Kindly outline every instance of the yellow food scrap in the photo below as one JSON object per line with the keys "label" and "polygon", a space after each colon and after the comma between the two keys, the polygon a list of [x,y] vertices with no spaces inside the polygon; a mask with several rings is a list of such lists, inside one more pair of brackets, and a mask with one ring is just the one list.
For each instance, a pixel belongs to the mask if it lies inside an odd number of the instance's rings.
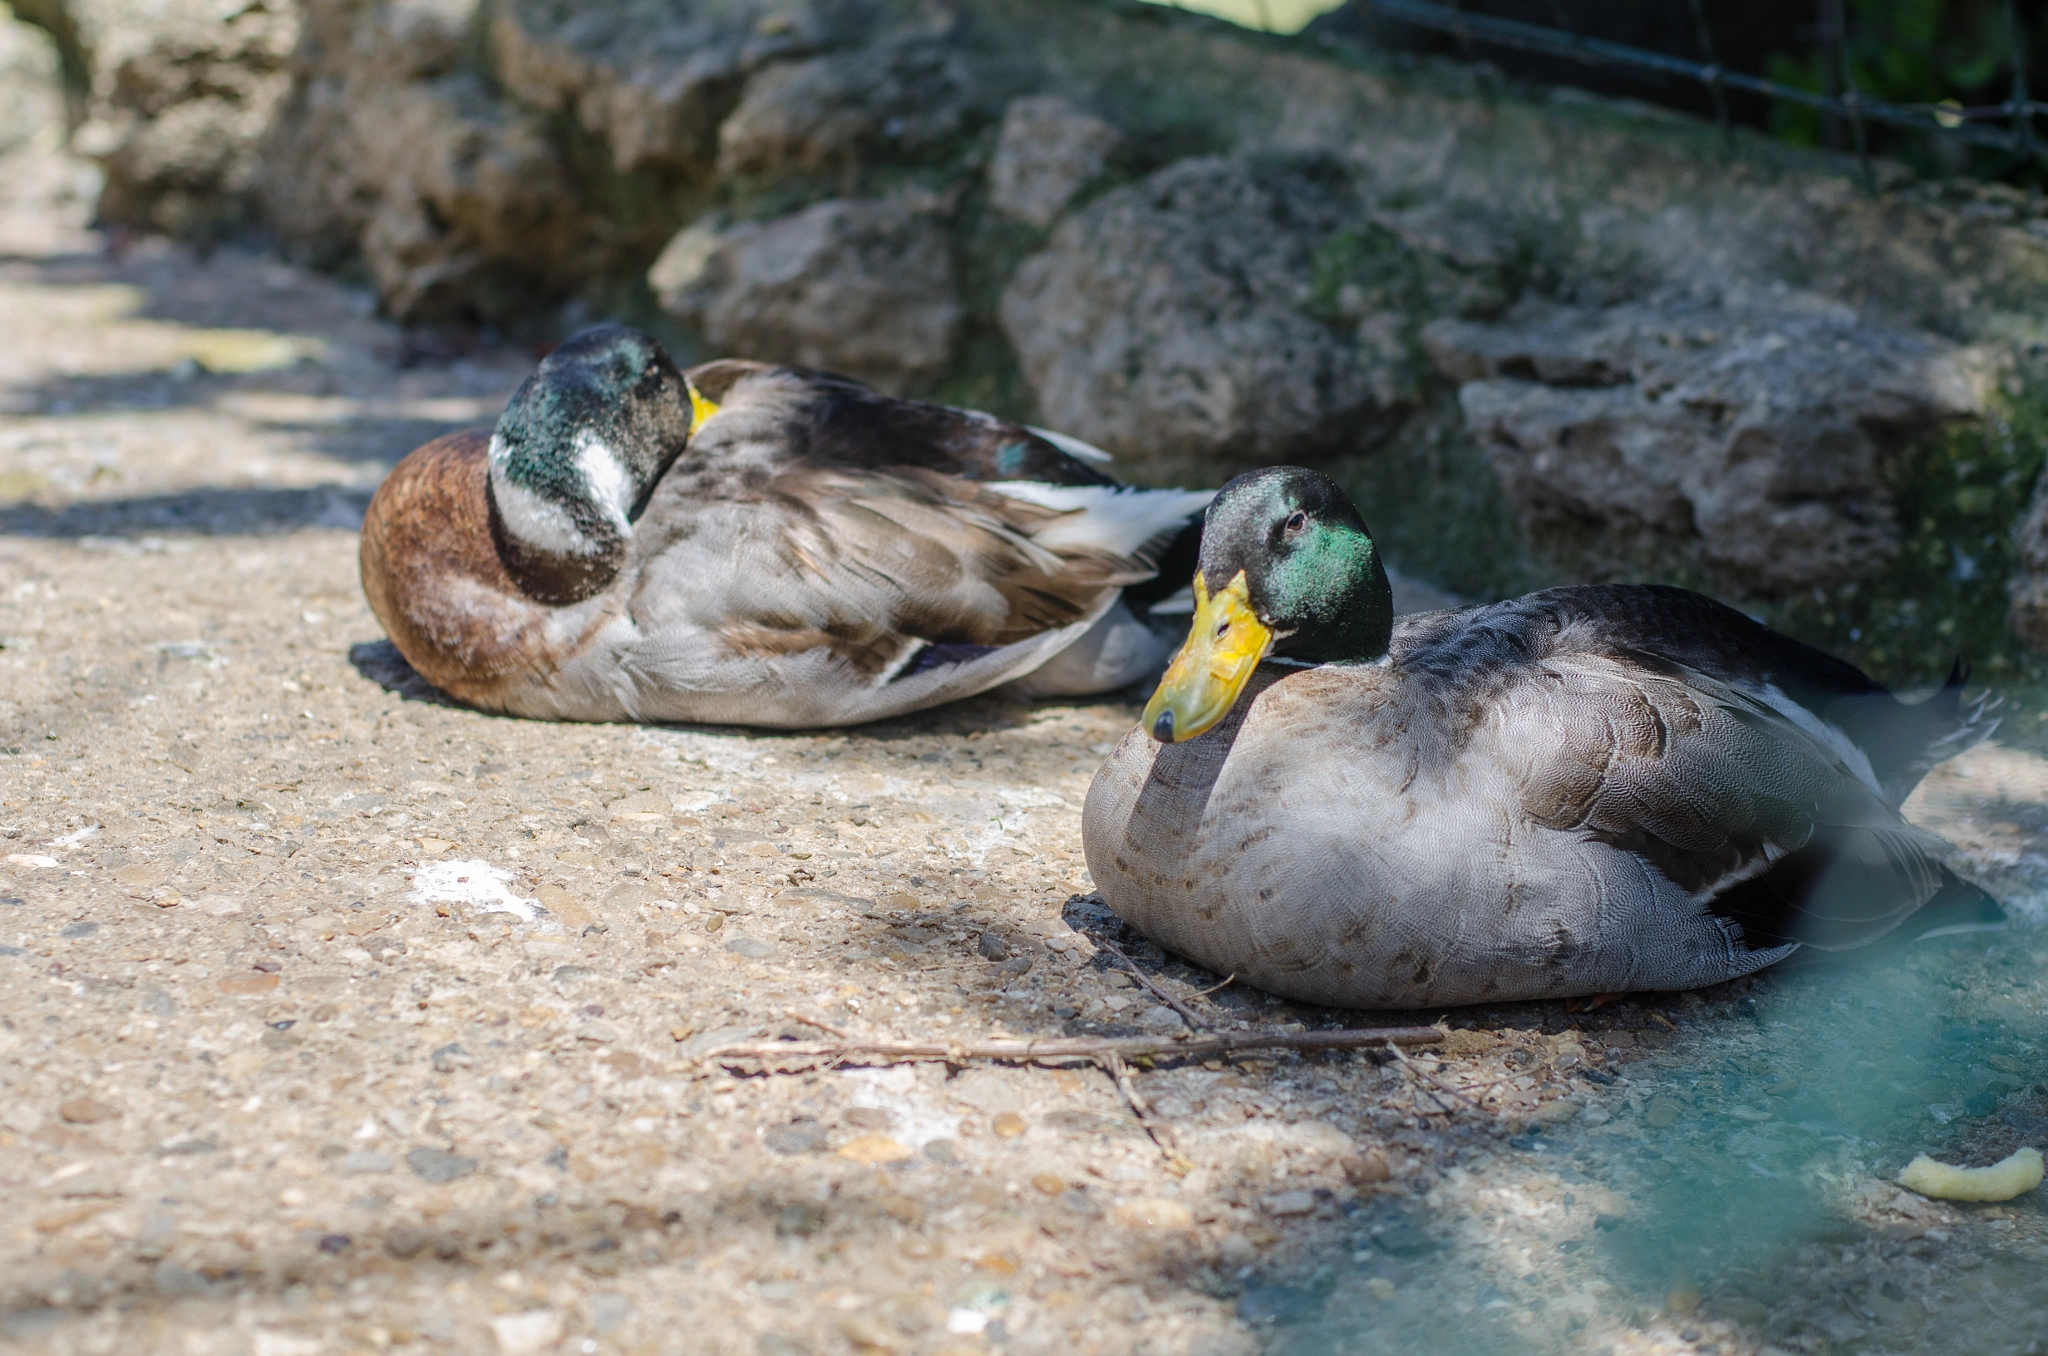
{"label": "yellow food scrap", "polygon": [[2042,1151],[2030,1147],[2021,1149],[1995,1165],[1979,1168],[1961,1168],[1942,1163],[1923,1154],[1915,1158],[1898,1177],[1899,1184],[1926,1197],[1948,1200],[1984,1202],[2007,1201],[2039,1186],[2045,1173]]}

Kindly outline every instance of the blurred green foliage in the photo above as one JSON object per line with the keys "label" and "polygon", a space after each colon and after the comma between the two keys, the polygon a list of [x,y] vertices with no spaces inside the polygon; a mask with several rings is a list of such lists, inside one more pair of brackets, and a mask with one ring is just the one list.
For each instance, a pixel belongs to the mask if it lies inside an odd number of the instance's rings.
{"label": "blurred green foliage", "polygon": [[[1845,0],[1847,68],[1859,93],[1891,102],[1912,105],[1954,104],[1958,109],[1999,104],[2011,98],[2013,43],[2005,0]],[[1924,174],[1966,173],[2024,184],[2048,184],[2048,167],[2042,160],[1901,127],[1866,123],[1871,152],[1906,161]],[[1832,56],[1818,40],[1802,51],[1772,55],[1763,74],[1782,83],[1819,92],[1841,89],[1840,71],[1829,72]],[[2032,100],[2047,97],[2048,8],[2033,0],[2021,0],[2017,10]],[[1773,131],[1787,141],[1818,146],[1828,142],[1827,118],[1814,109],[1779,102],[1772,110]],[[2048,139],[2048,118],[2035,117],[2035,140]],[[1837,131],[1840,147],[1852,145],[1847,127]],[[2011,125],[2003,119],[1982,124],[2000,129]]]}
{"label": "blurred green foliage", "polygon": [[1937,683],[1957,657],[1970,665],[1974,682],[1999,689],[2006,696],[2003,733],[2032,747],[2048,747],[2048,662],[2028,652],[2007,624],[2008,582],[2017,564],[2012,527],[2024,517],[2048,455],[2048,378],[2037,372],[2014,392],[2006,392],[1985,418],[1939,433],[1916,448],[1893,474],[1902,538],[1900,550],[1882,572],[1821,599],[1794,599],[1768,610],[1767,620],[1803,640],[1843,656],[1890,685],[1909,688]]}

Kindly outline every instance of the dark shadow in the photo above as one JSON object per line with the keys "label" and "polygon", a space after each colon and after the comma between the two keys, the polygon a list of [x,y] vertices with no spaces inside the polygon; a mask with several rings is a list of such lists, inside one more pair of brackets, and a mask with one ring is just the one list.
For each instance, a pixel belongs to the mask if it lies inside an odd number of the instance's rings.
{"label": "dark shadow", "polygon": [[53,507],[22,503],[0,510],[0,535],[66,539],[103,537],[128,538],[164,534],[212,536],[279,534],[316,526],[352,530],[359,528],[372,491],[363,487],[317,486],[299,489],[265,488],[205,488],[179,493],[123,499],[89,500]]}
{"label": "dark shadow", "polygon": [[353,465],[391,467],[416,448],[447,434],[480,425],[488,429],[488,421],[442,421],[400,418],[362,417],[338,423],[309,424],[292,422],[270,422],[265,427],[292,435],[296,448]]}
{"label": "dark shadow", "polygon": [[[205,408],[235,391],[319,396],[329,379],[317,365],[302,365],[249,374],[212,374],[200,369],[152,369],[85,376],[63,376],[8,388],[4,404],[14,412],[63,416]],[[251,423],[292,437],[294,448],[353,465],[392,465],[415,448],[445,434],[486,421],[364,416],[330,421],[258,420]]]}
{"label": "dark shadow", "polygon": [[402,699],[462,709],[473,709],[440,690],[418,674],[393,643],[387,639],[351,645],[348,660],[361,675]]}
{"label": "dark shadow", "polygon": [[[115,235],[106,253],[28,257],[0,254],[0,268],[25,282],[55,289],[125,285],[141,294],[132,317],[209,330],[271,332],[279,340],[312,345],[293,361],[248,370],[212,371],[193,357],[159,368],[48,377],[37,381],[0,381],[0,410],[60,416],[89,412],[131,412],[204,407],[237,392],[376,400],[392,394],[401,372],[449,368],[450,381],[430,383],[440,397],[501,397],[530,365],[530,351],[505,344],[489,330],[398,332],[367,324],[372,302],[328,279],[286,269],[274,257],[243,245],[226,245],[202,256],[157,242],[126,252]],[[414,447],[477,420],[371,417],[302,423],[282,419],[266,425],[290,435],[296,448],[352,464],[393,463]],[[323,341],[336,347],[332,361],[318,354]]]}

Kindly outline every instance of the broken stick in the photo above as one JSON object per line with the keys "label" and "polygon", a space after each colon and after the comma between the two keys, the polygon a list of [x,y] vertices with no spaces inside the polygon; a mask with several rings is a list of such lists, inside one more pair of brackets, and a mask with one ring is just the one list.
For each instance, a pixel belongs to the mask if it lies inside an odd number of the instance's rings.
{"label": "broken stick", "polygon": [[1154,1114],[1149,1104],[1137,1089],[1124,1060],[1116,1054],[1110,1054],[1097,1062],[1111,1077],[1139,1122],[1165,1156],[1169,1166],[1177,1175],[1185,1176],[1194,1165],[1180,1149],[1169,1126]]}
{"label": "broken stick", "polygon": [[1199,1031],[1213,1029],[1212,1024],[1201,1019],[1180,1000],[1168,992],[1140,969],[1136,964],[1115,942],[1104,936],[1092,939],[1106,949],[1147,989],[1181,1016],[1191,1029]]}
{"label": "broken stick", "polygon": [[1035,1061],[1085,1059],[1198,1056],[1252,1050],[1279,1049],[1307,1052],[1440,1043],[1446,1033],[1436,1026],[1284,1032],[1254,1031],[1159,1037],[1052,1038],[1033,1040],[999,1038],[975,1041],[894,1040],[754,1041],[731,1044],[704,1052],[700,1059],[722,1063],[738,1060],[802,1060],[826,1062],[857,1060],[964,1062],[973,1059]]}

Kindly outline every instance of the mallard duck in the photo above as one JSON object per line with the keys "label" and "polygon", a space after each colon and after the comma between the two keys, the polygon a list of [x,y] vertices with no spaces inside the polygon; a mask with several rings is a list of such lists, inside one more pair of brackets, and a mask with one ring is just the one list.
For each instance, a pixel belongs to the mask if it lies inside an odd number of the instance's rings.
{"label": "mallard duck", "polygon": [[851,724],[897,715],[1021,680],[1026,695],[1076,695],[1113,690],[1157,672],[1173,649],[1180,617],[1165,629],[1152,621],[1143,588],[1178,535],[1189,562],[1207,492],[1123,489],[1089,463],[1106,456],[1084,443],[973,412],[883,396],[849,379],[779,365],[723,360],[682,372],[647,334],[606,327],[559,346],[516,392],[494,429],[450,434],[413,451],[372,497],[361,534],[361,574],[367,598],[394,645],[426,680],[485,710],[542,718],[719,722],[783,728]]}
{"label": "mallard duck", "polygon": [[1674,587],[1613,585],[1554,588],[1509,601],[1395,618],[1380,555],[1354,503],[1325,475],[1287,466],[1232,479],[1209,506],[1199,550],[1193,627],[1141,717],[1094,778],[1082,815],[1086,861],[1105,902],[1131,926],[1169,950],[1283,996],[1329,1006],[1400,1008],[1689,988],[1748,975],[1805,947],[1851,949],[1902,927],[1995,925],[1998,905],[1943,866],[1944,841],[1902,819],[1898,807],[1929,767],[1989,734],[1982,703],[1964,704],[1960,668],[1931,700],[1907,706],[1853,666],[1788,638],[1709,598]]}

